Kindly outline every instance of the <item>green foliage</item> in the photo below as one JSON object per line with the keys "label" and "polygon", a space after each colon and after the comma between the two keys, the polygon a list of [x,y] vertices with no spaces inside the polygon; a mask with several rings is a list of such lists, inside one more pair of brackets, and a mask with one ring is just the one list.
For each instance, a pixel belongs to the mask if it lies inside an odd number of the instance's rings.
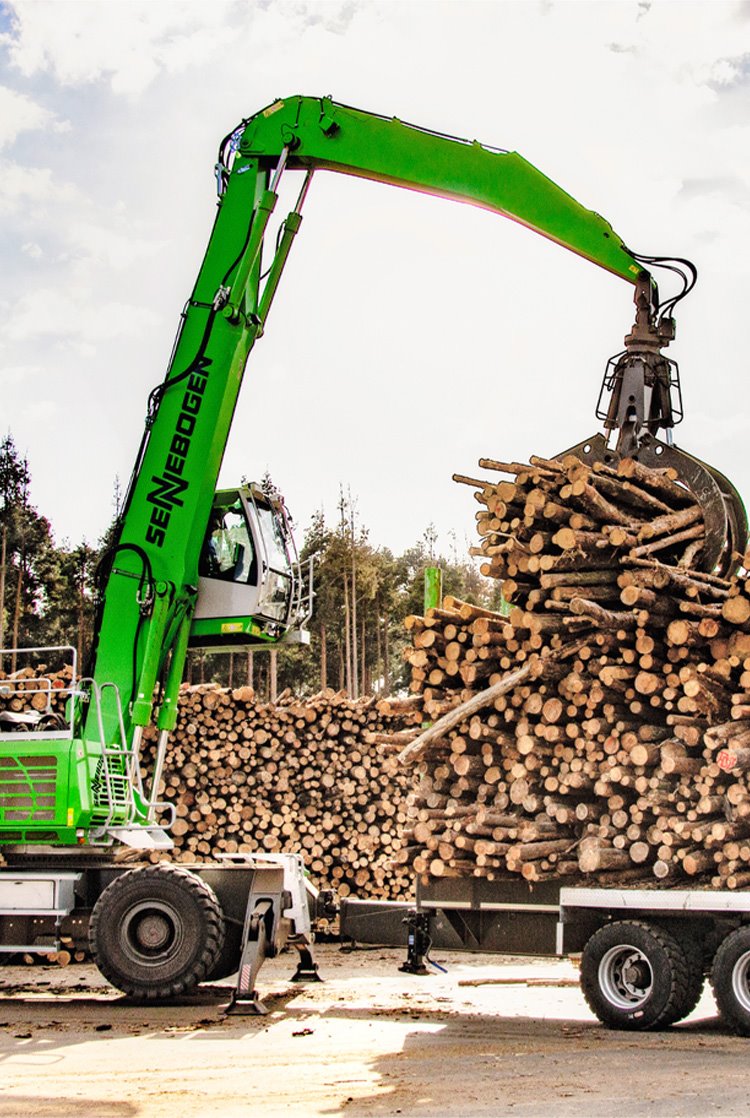
{"label": "green foliage", "polygon": [[45,643],[56,644],[72,644],[77,650],[79,666],[83,664],[84,656],[93,636],[94,598],[94,577],[100,551],[84,542],[73,548],[66,542],[54,552],[56,560],[55,577],[50,584],[48,604],[48,636]]}
{"label": "green foliage", "polygon": [[[500,606],[499,586],[479,575],[473,564],[460,556],[455,540],[448,556],[437,553],[437,530],[430,524],[421,538],[401,555],[372,544],[351,495],[340,492],[337,523],[328,525],[321,510],[314,515],[304,535],[300,552],[303,565],[313,556],[315,593],[310,646],[280,646],[276,651],[276,690],[309,696],[327,686],[354,695],[395,692],[408,684],[402,653],[407,641],[403,621],[407,615],[423,613],[424,567],[437,565],[442,569],[443,593],[497,610]],[[30,497],[30,468],[8,434],[0,443],[0,537],[4,549],[0,563],[0,647],[69,644],[77,648],[81,664],[93,636],[94,578],[98,559],[112,537],[114,522],[96,548],[87,543],[55,545],[49,521],[35,510]],[[214,681],[223,685],[242,686],[250,682],[262,697],[272,692],[273,660],[268,650],[214,654],[193,652],[188,659],[187,678],[193,683]],[[279,495],[268,473],[261,482],[265,491]],[[115,522],[121,500],[118,484],[115,495]]]}
{"label": "green foliage", "polygon": [[461,600],[492,609],[499,609],[499,591],[494,583],[483,577],[469,561],[458,557],[458,549],[454,542],[451,558],[435,552],[437,537],[435,526],[431,524],[417,543],[405,551],[397,561],[399,592],[394,596],[390,637],[396,658],[397,670],[392,684],[395,690],[406,687],[408,682],[408,667],[403,663],[402,653],[408,642],[402,619],[409,615],[422,615],[424,611],[424,571],[429,566],[437,566],[441,570],[443,596],[450,595]]}
{"label": "green foliage", "polygon": [[36,646],[45,642],[46,626],[49,610],[49,591],[56,575],[56,564],[49,522],[37,513],[30,501],[30,473],[27,461],[19,453],[9,432],[0,443],[0,647]]}
{"label": "green foliage", "polygon": [[[92,635],[93,619],[93,577],[98,551],[84,542],[74,548],[68,543],[55,547],[50,521],[38,513],[31,500],[31,475],[27,460],[20,455],[10,432],[0,443],[0,648],[22,648],[68,644],[78,648],[79,660]],[[2,667],[12,671],[16,665],[16,657],[5,657]]]}

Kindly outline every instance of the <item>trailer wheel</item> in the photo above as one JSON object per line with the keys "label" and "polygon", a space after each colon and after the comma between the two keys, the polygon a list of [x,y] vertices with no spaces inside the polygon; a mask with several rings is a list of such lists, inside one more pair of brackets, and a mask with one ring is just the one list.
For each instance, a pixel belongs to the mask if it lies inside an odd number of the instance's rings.
{"label": "trailer wheel", "polygon": [[689,1001],[690,979],[686,955],[675,939],[662,928],[639,921],[622,921],[603,926],[589,939],[583,951],[581,969],[581,988],[588,1004],[599,1019],[608,1027],[629,1030],[644,1030],[671,1023],[678,1018],[673,1015]]}
{"label": "trailer wheel", "polygon": [[683,1019],[691,1013],[698,1003],[702,994],[705,981],[705,957],[702,943],[693,937],[690,927],[670,929],[671,934],[682,950],[687,964],[688,979],[682,997],[677,996],[672,1008],[659,1022],[660,1027],[665,1027]]}
{"label": "trailer wheel", "polygon": [[129,871],[116,878],[100,895],[92,911],[89,933],[94,960],[105,978],[129,996],[145,1000],[166,1000],[186,993],[207,976],[220,954],[224,940],[224,916],[215,894],[205,882],[182,867],[162,863],[151,867]]}
{"label": "trailer wheel", "polygon": [[743,926],[730,933],[721,943],[716,953],[711,974],[711,984],[721,1017],[740,1035],[750,1035],[750,927]]}

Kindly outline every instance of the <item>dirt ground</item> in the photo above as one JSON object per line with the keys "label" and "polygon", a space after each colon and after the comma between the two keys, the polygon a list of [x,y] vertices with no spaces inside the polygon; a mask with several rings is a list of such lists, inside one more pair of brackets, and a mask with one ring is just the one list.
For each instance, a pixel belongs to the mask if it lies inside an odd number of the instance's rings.
{"label": "dirt ground", "polygon": [[[591,1015],[574,981],[577,972],[570,963],[445,954],[436,958],[446,969],[422,978],[398,973],[404,952],[381,948],[346,952],[331,944],[316,948],[323,984],[292,985],[296,956],[290,953],[265,963],[258,985],[269,1011],[267,1017],[227,1017],[223,1011],[231,985],[211,986],[175,1007],[146,1007],[127,1002],[91,967],[0,967],[0,1118],[236,1118],[259,1114],[307,1117],[321,1115],[514,1116],[518,1118],[743,1115],[750,1114],[746,1067],[750,1041],[733,1036],[718,1020],[708,991],[689,1020],[661,1034],[635,1034],[605,1030]],[[461,985],[477,978],[505,980],[500,985]]]}

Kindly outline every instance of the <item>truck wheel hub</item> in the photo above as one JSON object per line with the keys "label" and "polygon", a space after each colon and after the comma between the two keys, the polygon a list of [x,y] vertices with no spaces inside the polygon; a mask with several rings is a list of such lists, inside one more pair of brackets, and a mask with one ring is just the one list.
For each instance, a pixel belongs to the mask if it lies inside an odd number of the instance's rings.
{"label": "truck wheel hub", "polygon": [[599,968],[599,979],[600,987],[610,1003],[620,1009],[630,1011],[637,1008],[645,1002],[650,993],[653,982],[653,973],[648,958],[634,945],[620,944],[610,949],[602,958]]}
{"label": "truck wheel hub", "polygon": [[136,962],[143,964],[151,962],[155,964],[178,948],[183,938],[182,923],[178,914],[167,902],[150,901],[138,904],[130,910],[123,922],[120,940],[123,950]]}
{"label": "truck wheel hub", "polygon": [[162,914],[152,914],[144,917],[138,924],[136,931],[137,942],[144,948],[153,950],[163,947],[168,941],[170,937],[170,929],[168,921]]}

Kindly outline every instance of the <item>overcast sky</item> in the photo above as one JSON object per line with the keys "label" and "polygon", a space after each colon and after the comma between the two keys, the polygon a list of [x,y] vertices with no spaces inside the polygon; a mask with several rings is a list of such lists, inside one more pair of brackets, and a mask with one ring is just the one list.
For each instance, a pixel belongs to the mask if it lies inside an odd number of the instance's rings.
{"label": "overcast sky", "polygon": [[[699,286],[679,307],[678,339],[669,352],[681,365],[686,416],[676,441],[731,476],[746,500],[750,494],[750,410],[745,333],[750,304],[750,3],[668,0],[497,2],[331,0],[182,2],[178,0],[1,0],[0,5],[0,381],[2,424],[30,460],[36,507],[51,519],[58,539],[95,541],[111,519],[115,476],[126,482],[141,434],[147,393],[162,379],[181,307],[191,291],[215,213],[214,165],[218,142],[240,120],[285,94],[327,95],[352,105],[521,153],[583,203],[605,216],[637,252],[688,256],[699,267]],[[266,332],[251,357],[222,475],[224,485],[271,470],[301,528],[320,505],[333,520],[339,484],[350,487],[374,543],[401,550],[435,523],[445,543],[453,531],[460,551],[474,538],[472,492],[451,482],[452,471],[473,472],[477,458],[551,455],[597,430],[593,412],[605,360],[619,348],[633,318],[630,286],[507,220],[470,207],[330,174],[318,174]]]}

